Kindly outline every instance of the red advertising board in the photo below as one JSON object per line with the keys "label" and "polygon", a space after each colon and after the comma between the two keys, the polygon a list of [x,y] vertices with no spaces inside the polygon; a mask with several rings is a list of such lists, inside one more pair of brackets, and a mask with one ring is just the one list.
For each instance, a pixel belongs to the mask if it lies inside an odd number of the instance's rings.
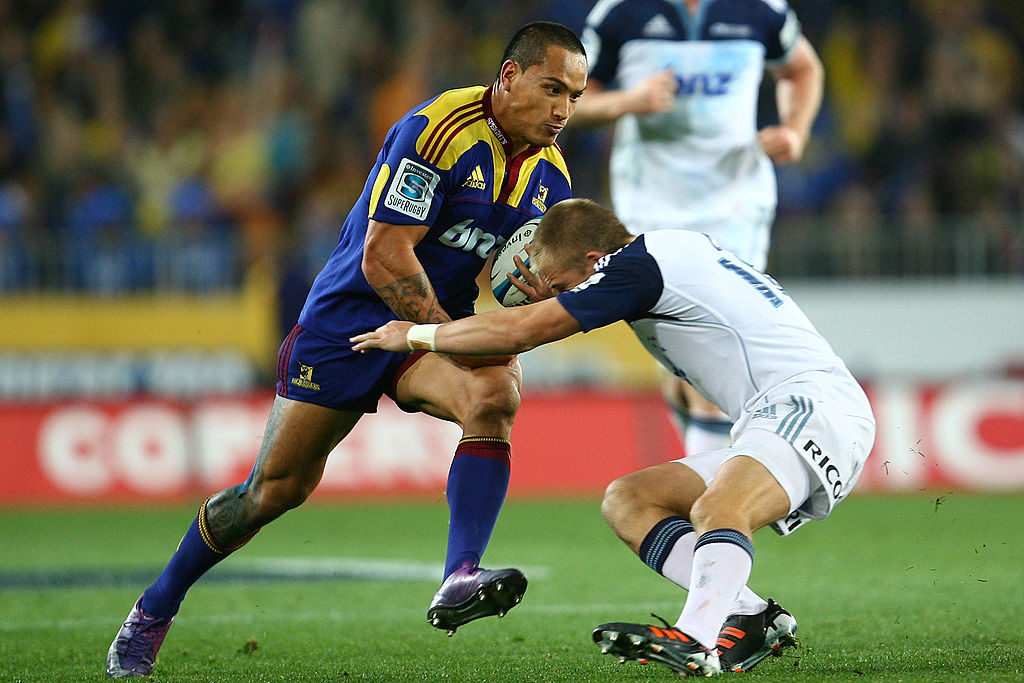
{"label": "red advertising board", "polygon": [[[272,395],[260,394],[203,399],[193,403],[142,398],[107,401],[50,402],[0,405],[0,505],[173,500],[215,491],[245,480],[257,451]],[[924,384],[875,383],[868,387],[878,422],[878,437],[857,489],[861,491],[894,491],[947,488],[986,490],[1024,490],[1024,382]],[[661,398],[655,394],[570,391],[527,394],[514,428],[511,496],[599,495],[610,480],[643,466],[682,456],[682,450]],[[331,456],[315,497],[338,499],[357,496],[441,495],[459,428],[423,415],[406,415],[385,399],[378,414],[366,416]]]}

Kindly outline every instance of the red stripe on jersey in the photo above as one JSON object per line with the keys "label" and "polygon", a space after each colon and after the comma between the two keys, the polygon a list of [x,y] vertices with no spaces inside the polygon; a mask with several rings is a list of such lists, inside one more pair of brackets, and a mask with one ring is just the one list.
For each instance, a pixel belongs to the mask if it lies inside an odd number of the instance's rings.
{"label": "red stripe on jersey", "polygon": [[541,147],[530,147],[515,157],[507,168],[505,180],[496,203],[506,203],[512,191],[516,186],[523,162],[528,158],[541,151]]}
{"label": "red stripe on jersey", "polygon": [[[453,115],[447,116],[433,131],[424,150],[423,158],[435,166],[455,133],[465,128],[468,123],[482,118],[482,106],[481,102],[475,102],[468,108],[464,106],[453,111]],[[469,117],[473,117],[469,121],[465,121]],[[448,133],[454,128],[454,132]]]}
{"label": "red stripe on jersey", "polygon": [[485,118],[481,110],[474,117],[463,121],[451,130],[437,148],[437,152],[434,158],[424,158],[430,163],[437,167],[443,154],[454,138],[463,130],[472,124]]}
{"label": "red stripe on jersey", "polygon": [[454,109],[443,117],[430,133],[424,146],[424,151],[428,150],[438,135],[440,130],[454,117],[456,117],[465,110],[469,109],[482,104],[482,101],[475,101],[461,106]]}

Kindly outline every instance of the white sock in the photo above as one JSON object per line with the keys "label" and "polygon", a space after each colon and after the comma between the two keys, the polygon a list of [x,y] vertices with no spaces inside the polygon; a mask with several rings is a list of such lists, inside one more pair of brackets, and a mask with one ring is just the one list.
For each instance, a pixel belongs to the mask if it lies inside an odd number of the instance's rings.
{"label": "white sock", "polygon": [[698,641],[709,649],[714,649],[721,628],[750,576],[753,559],[753,548],[748,538],[739,532],[731,529],[717,529],[702,534],[695,544],[689,594],[681,614],[675,625],[680,630]]}
{"label": "white sock", "polygon": [[694,546],[697,540],[697,534],[691,531],[678,539],[665,559],[661,572],[663,576],[684,589],[688,589],[692,570]]}
{"label": "white sock", "polygon": [[731,442],[730,430],[733,423],[726,420],[695,418],[691,415],[686,426],[684,438],[685,454],[700,453],[729,447]]}
{"label": "white sock", "polygon": [[[664,557],[659,571],[663,576],[682,588],[688,591],[692,573],[694,549],[697,539],[697,533],[691,530],[678,538]],[[747,586],[743,587],[727,615],[740,614],[757,614],[767,609],[767,602]],[[641,558],[653,561],[649,556]]]}

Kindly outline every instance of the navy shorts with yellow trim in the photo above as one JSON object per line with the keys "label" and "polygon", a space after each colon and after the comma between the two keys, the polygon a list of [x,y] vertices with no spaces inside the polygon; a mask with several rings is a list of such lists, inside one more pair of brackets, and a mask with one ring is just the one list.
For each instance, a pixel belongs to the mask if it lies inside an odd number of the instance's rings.
{"label": "navy shorts with yellow trim", "polygon": [[[275,392],[283,397],[339,410],[374,413],[382,393],[394,397],[394,386],[403,371],[422,356],[422,352],[411,354],[372,350],[364,354],[353,351],[350,344],[330,341],[296,325],[282,343],[278,358],[278,380]],[[406,412],[415,412],[414,408],[399,404]]]}

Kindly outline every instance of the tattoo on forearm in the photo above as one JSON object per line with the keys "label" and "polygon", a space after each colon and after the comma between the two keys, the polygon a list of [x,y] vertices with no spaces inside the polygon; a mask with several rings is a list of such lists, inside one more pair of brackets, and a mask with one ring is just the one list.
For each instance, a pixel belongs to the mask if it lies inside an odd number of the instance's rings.
{"label": "tattoo on forearm", "polygon": [[414,275],[397,280],[387,285],[375,289],[384,302],[403,319],[419,323],[440,323],[449,321],[450,317],[438,304],[435,293],[425,273],[421,272]]}

